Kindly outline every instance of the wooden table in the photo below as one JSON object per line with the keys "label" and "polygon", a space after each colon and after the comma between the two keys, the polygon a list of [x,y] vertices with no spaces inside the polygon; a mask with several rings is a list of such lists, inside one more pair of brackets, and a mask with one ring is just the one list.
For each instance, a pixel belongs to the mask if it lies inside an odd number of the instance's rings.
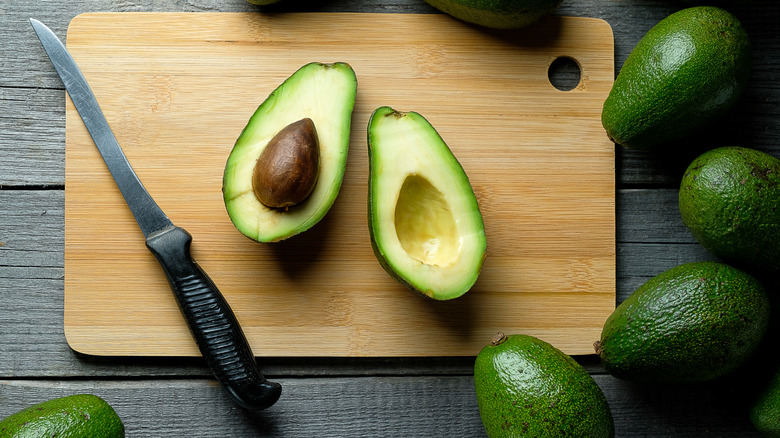
{"label": "wooden table", "polygon": [[[230,402],[199,358],[127,358],[83,357],[69,349],[63,332],[64,244],[65,91],[29,26],[30,16],[45,22],[59,35],[64,35],[71,19],[80,13],[100,11],[242,12],[259,11],[438,13],[421,0],[381,0],[309,2],[290,0],[274,7],[259,8],[240,0],[52,0],[48,1],[6,0],[0,6],[0,298],[0,418],[46,399],[84,392],[98,394],[114,406],[124,421],[129,436],[252,437],[256,436],[453,437],[484,436],[473,390],[473,357],[439,358],[263,358],[262,365],[266,376],[285,385],[284,397],[272,408],[260,413],[245,413]],[[685,262],[714,259],[692,237],[681,222],[677,208],[677,189],[682,171],[700,148],[729,144],[749,146],[780,156],[780,39],[775,28],[780,19],[780,3],[768,0],[730,9],[742,20],[752,38],[754,66],[750,85],[737,108],[698,142],[687,142],[669,153],[641,153],[617,149],[617,302],[624,300],[638,285],[664,270]],[[739,375],[709,384],[689,386],[654,385],[649,387],[618,380],[605,373],[594,356],[577,356],[604,391],[611,406],[618,437],[755,437],[746,414],[745,384],[761,384]],[[558,14],[602,18],[612,25],[615,41],[616,72],[640,37],[658,21],[685,5],[671,0],[594,1],[580,2],[565,0]]]}

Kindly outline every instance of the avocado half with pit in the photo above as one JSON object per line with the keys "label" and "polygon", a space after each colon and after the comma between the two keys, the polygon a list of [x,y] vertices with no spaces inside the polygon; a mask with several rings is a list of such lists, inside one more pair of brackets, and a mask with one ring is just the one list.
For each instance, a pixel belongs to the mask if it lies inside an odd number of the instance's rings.
{"label": "avocado half with pit", "polygon": [[323,218],[334,202],[340,189],[347,161],[352,113],[356,97],[357,81],[354,71],[348,64],[340,62],[329,64],[315,62],[304,65],[272,92],[253,114],[238,138],[227,160],[223,176],[223,197],[227,212],[235,227],[247,237],[260,242],[277,242],[307,230]]}
{"label": "avocado half with pit", "polygon": [[483,221],[476,197],[464,169],[435,129],[423,116],[414,112],[400,112],[388,107],[380,107],[373,112],[368,127],[369,184],[368,202],[369,228],[373,250],[382,267],[394,278],[412,290],[432,299],[445,300],[456,298],[470,290],[478,278],[486,254],[486,240]]}

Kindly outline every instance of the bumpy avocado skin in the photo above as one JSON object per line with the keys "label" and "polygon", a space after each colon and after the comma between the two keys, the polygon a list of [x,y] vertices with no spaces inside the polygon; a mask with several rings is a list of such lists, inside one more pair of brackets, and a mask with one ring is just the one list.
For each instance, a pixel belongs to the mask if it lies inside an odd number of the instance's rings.
{"label": "bumpy avocado skin", "polygon": [[70,438],[90,437],[111,438],[121,438],[125,436],[123,423],[112,407],[102,399],[94,395],[88,394],[78,394],[50,400],[31,406],[8,417],[0,422],[0,438],[47,437]]}
{"label": "bumpy avocado skin", "polygon": [[747,362],[759,345],[767,330],[770,314],[770,304],[765,288],[754,276],[720,262],[693,262],[676,266],[650,279],[619,305],[605,322],[600,340],[594,345],[607,372],[619,378],[633,381],[687,383],[710,381],[729,374]]}
{"label": "bumpy avocado skin", "polygon": [[751,422],[755,428],[763,437],[770,438],[780,438],[780,370],[778,370],[768,383],[764,391],[754,400],[749,413]]}
{"label": "bumpy avocado skin", "polygon": [[780,271],[780,160],[761,151],[742,147],[721,147],[703,153],[690,164],[683,176],[679,192],[679,208],[683,221],[697,241],[713,254],[730,263],[751,270],[774,272]]}
{"label": "bumpy avocado skin", "polygon": [[526,27],[539,21],[543,17],[553,13],[561,6],[562,0],[426,0],[426,2],[443,12],[464,21],[486,27],[500,29],[516,29]]}
{"label": "bumpy avocado skin", "polygon": [[748,35],[737,18],[726,10],[710,6],[696,6],[679,11],[662,20],[639,41],[624,63],[602,108],[602,123],[608,135],[616,143],[633,149],[650,149],[692,134],[723,115],[737,102],[748,80],[751,62],[750,43]]}
{"label": "bumpy avocado skin", "polygon": [[492,342],[481,350],[476,359],[474,370],[475,386],[480,415],[487,434],[490,438],[509,437],[556,437],[589,438],[614,436],[614,422],[605,396],[589,374],[573,359],[550,344],[532,336],[518,334],[506,336],[501,343]]}

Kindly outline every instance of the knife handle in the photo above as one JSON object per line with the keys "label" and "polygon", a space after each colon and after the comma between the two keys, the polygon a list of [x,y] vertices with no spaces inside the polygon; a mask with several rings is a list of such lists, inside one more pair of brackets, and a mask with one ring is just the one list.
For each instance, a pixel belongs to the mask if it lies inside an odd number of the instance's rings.
{"label": "knife handle", "polygon": [[146,244],[164,270],[180,308],[199,349],[215,376],[238,405],[247,410],[262,410],[274,404],[281,395],[281,384],[267,381],[260,371],[249,344],[231,308],[208,275],[193,260],[190,251],[192,237],[185,229],[173,226],[151,235],[146,239]]}

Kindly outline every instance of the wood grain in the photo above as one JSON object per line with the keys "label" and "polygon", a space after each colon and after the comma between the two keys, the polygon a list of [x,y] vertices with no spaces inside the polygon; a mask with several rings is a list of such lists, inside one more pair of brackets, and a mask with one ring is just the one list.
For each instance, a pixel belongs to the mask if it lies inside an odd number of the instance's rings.
{"label": "wood grain", "polygon": [[[0,244],[0,272],[6,301],[1,322],[7,326],[0,338],[0,377],[17,378],[28,376],[103,377],[108,376],[143,377],[172,376],[172,368],[180,376],[209,376],[210,372],[199,358],[120,357],[86,356],[75,353],[68,347],[64,333],[63,313],[64,287],[64,190],[0,190],[0,203],[4,208],[0,215],[0,227],[4,232]],[[621,302],[635,289],[651,277],[680,263],[711,258],[701,246],[695,243],[689,233],[674,230],[682,227],[678,211],[672,208],[648,208],[654,205],[673,205],[677,197],[677,191],[652,189],[617,191],[617,216],[620,220],[617,237],[618,262],[617,267],[617,303]],[[473,357],[443,357],[350,358],[346,357],[313,358],[267,357],[262,359],[263,370],[268,374],[278,376],[339,375],[394,375],[469,374],[473,369]],[[663,240],[644,242],[653,229]],[[599,365],[585,368],[592,372],[604,372]],[[577,356],[578,360],[587,359],[597,363],[595,357]]]}
{"label": "wood grain", "polygon": [[[615,302],[615,155],[601,128],[598,114],[614,77],[612,32],[606,21],[554,16],[529,32],[502,33],[467,27],[440,15],[362,14],[358,23],[350,13],[267,15],[263,14],[93,13],[77,16],[69,27],[67,44],[93,88],[118,139],[147,189],[176,224],[194,234],[193,254],[228,298],[258,356],[474,356],[495,331],[524,332],[544,338],[570,354],[588,354]],[[472,292],[452,302],[430,302],[410,294],[382,271],[371,252],[365,216],[367,186],[365,128],[370,111],[381,105],[420,112],[439,130],[469,174],[485,219],[489,253],[482,274]],[[311,61],[348,61],[356,71],[359,83],[348,165],[340,196],[322,223],[300,236],[271,246],[250,242],[232,227],[221,200],[221,173],[232,144],[256,106],[282,81],[301,65]],[[72,348],[90,355],[198,356],[164,279],[71,102],[66,102],[65,275],[65,333]],[[559,56],[573,57],[581,67],[582,81],[574,91],[558,91],[547,80],[547,67]]]}
{"label": "wood grain", "polygon": [[[126,427],[127,436],[178,437],[184,431],[193,438],[229,437],[246,438],[262,436],[297,437],[323,436],[344,438],[385,437],[487,437],[479,417],[472,375],[450,375],[446,376],[371,376],[361,377],[315,376],[277,379],[286,390],[280,401],[267,411],[252,413],[239,411],[227,397],[222,389],[211,380],[156,378],[154,386],[139,380],[76,380],[60,381],[53,387],[39,382],[22,380],[0,381],[0,391],[9,401],[0,405],[0,417],[49,398],[87,392],[101,396],[116,410]],[[677,387],[659,385],[641,386],[596,373],[593,378],[606,395],[616,426],[616,437],[638,438],[699,436],[725,438],[746,438],[759,437],[747,417],[747,392],[735,382]],[[699,406],[693,414],[691,406]]]}

